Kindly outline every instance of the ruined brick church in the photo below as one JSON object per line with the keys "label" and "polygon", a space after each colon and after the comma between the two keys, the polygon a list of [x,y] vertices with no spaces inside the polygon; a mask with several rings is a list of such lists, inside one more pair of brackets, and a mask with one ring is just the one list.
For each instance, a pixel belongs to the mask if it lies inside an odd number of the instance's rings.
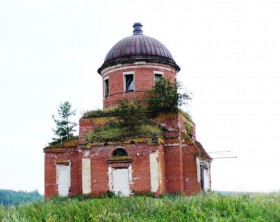
{"label": "ruined brick church", "polygon": [[[89,133],[117,118],[111,112],[106,112],[102,115],[84,115],[79,121],[79,138],[56,146],[49,146],[44,148],[45,164],[45,197],[50,198],[56,196],[73,196],[82,194],[99,196],[111,192],[123,196],[130,196],[136,193],[153,193],[157,195],[168,193],[191,194],[205,190],[211,189],[210,168],[211,159],[200,143],[196,140],[195,125],[189,117],[183,111],[178,110],[171,112],[161,112],[150,118],[152,122],[165,129],[162,135],[155,138],[154,134],[127,138],[120,140],[87,140]],[[109,110],[117,106],[119,100],[137,98],[144,99],[148,90],[152,89],[158,78],[168,78],[174,81],[180,68],[174,60],[169,50],[159,41],[143,34],[141,23],[134,23],[133,35],[122,39],[111,48],[98,72],[102,78],[103,90],[103,110]]]}

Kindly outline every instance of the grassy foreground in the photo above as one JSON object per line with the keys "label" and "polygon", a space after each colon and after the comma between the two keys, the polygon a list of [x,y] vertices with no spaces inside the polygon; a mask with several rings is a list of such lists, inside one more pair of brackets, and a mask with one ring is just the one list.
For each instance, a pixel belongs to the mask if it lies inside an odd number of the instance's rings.
{"label": "grassy foreground", "polygon": [[61,199],[60,198],[16,207],[8,207],[0,206],[0,221],[26,221],[30,222],[35,221],[46,221],[50,222],[57,221],[86,221],[84,222],[93,221],[193,221],[197,222],[202,221],[239,221],[265,222],[280,221],[280,193],[276,194],[222,195],[215,193],[201,194],[192,197],[184,196],[174,196],[168,195],[158,198],[143,196],[139,196],[127,198],[113,197],[95,198],[83,200],[83,198]]}

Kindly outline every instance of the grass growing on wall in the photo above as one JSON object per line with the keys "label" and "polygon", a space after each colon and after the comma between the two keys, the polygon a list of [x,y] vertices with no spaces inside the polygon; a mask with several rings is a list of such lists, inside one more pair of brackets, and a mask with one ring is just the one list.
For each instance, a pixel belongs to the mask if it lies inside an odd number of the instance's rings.
{"label": "grass growing on wall", "polygon": [[56,221],[191,221],[197,222],[200,221],[252,221],[256,222],[267,221],[280,221],[280,194],[276,194],[222,195],[215,193],[210,193],[205,195],[201,194],[192,197],[184,196],[176,196],[168,195],[158,198],[144,196],[140,196],[127,198],[113,197],[96,198],[84,200],[78,199],[57,199],[16,207],[0,207],[0,221],[49,221],[47,222]]}
{"label": "grass growing on wall", "polygon": [[107,124],[106,126],[102,127],[98,127],[93,131],[88,132],[87,136],[87,140],[88,142],[92,142],[96,141],[99,142],[104,141],[123,140],[127,138],[149,137],[154,137],[152,136],[161,137],[162,135],[162,131],[158,126],[154,125],[152,125],[144,124],[136,127],[134,131],[130,130],[129,128],[120,126],[118,123],[114,123],[116,124]]}

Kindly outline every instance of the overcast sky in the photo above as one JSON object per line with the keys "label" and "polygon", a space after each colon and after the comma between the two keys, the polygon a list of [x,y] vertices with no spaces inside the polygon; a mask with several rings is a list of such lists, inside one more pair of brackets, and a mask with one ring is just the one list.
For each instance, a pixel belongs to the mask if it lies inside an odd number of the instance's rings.
{"label": "overcast sky", "polygon": [[[280,0],[187,0],[159,1],[144,0],[140,1],[116,0],[99,1],[85,0],[50,0],[46,1],[30,0],[0,0],[0,159],[0,189],[31,190],[38,189],[40,193],[44,193],[44,161],[43,148],[52,140],[54,124],[51,115],[56,113],[60,103],[68,100],[77,111],[76,120],[80,118],[83,112],[102,107],[102,82],[97,70],[102,64],[107,53],[115,43],[125,37],[132,35],[132,26],[134,22],[142,22],[144,34],[158,39],[170,50],[176,62],[182,68],[177,77],[194,96],[190,107],[186,107],[196,124],[197,138],[207,151],[231,151],[220,156],[238,156],[234,159],[214,159],[212,165],[212,189],[217,190],[244,191],[262,191],[267,192],[280,191],[280,103]],[[214,158],[220,153],[210,153]]]}

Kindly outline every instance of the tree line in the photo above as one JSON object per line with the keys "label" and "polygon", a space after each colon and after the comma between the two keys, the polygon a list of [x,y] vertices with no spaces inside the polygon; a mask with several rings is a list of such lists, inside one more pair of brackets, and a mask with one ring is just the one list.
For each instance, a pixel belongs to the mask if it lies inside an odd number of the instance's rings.
{"label": "tree line", "polygon": [[39,201],[44,199],[44,197],[36,190],[30,192],[22,191],[18,191],[10,190],[0,189],[0,205],[8,206],[13,205],[17,206],[21,204],[33,202],[35,201]]}

